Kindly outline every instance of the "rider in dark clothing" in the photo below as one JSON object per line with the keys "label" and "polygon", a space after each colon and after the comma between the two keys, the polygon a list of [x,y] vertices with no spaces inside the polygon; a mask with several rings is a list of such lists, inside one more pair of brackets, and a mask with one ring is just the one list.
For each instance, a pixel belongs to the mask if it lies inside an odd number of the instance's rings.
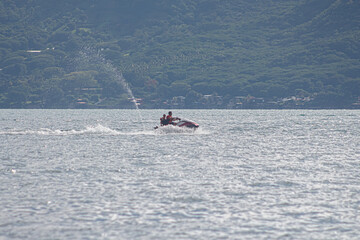
{"label": "rider in dark clothing", "polygon": [[162,118],[160,118],[160,125],[163,126],[168,124],[166,117],[166,116],[164,113]]}

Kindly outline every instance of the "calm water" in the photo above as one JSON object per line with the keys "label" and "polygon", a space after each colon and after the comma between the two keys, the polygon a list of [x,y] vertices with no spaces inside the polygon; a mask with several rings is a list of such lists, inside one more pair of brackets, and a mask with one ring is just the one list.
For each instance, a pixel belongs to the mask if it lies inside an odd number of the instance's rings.
{"label": "calm water", "polygon": [[164,110],[141,110],[141,118],[135,110],[0,110],[0,239],[360,239],[360,111],[336,110],[313,111],[243,110],[173,110],[174,115],[194,120],[202,127],[195,132],[172,128],[153,130]]}

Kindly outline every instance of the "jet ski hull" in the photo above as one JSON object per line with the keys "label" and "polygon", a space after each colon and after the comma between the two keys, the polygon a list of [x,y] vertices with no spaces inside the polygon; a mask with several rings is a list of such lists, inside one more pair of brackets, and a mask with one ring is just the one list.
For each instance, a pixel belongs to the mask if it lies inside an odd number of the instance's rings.
{"label": "jet ski hull", "polygon": [[191,128],[195,129],[199,127],[199,124],[196,123],[192,121],[188,120],[180,120],[180,121],[176,123],[176,126],[180,127]]}
{"label": "jet ski hull", "polygon": [[[195,129],[199,128],[199,124],[196,123],[192,121],[188,120],[180,120],[177,122],[172,122],[174,123],[168,125],[172,126],[174,126],[182,128],[187,128],[195,130]],[[154,129],[158,129],[159,127],[157,126],[155,127],[154,128]],[[169,126],[167,125],[163,125],[165,126],[160,126],[163,127]]]}

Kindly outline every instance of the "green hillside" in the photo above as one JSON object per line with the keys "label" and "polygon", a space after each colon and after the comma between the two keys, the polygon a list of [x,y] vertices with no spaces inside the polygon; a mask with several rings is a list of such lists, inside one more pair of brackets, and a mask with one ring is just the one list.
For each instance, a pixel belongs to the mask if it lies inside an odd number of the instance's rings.
{"label": "green hillside", "polygon": [[1,0],[0,8],[0,108],[132,108],[133,104],[126,86],[130,87],[141,108],[339,108],[358,108],[360,92],[360,2],[353,0],[138,0]]}

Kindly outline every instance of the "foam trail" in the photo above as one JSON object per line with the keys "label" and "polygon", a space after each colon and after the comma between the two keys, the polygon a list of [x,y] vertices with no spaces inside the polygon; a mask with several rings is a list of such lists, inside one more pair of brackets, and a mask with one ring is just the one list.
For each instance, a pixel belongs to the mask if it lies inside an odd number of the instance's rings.
{"label": "foam trail", "polygon": [[157,134],[177,134],[196,135],[205,135],[210,133],[206,131],[201,128],[194,129],[182,127],[182,128],[180,127],[168,125],[168,126],[159,127],[159,128],[153,131]]}
{"label": "foam trail", "polygon": [[14,130],[2,132],[0,132],[0,135],[39,135],[54,136],[58,136],[79,135],[93,134],[106,135],[117,135],[124,134],[124,133],[117,131],[99,124],[100,125],[94,126],[88,126],[84,129],[80,130],[70,129],[72,130],[64,130],[58,129],[54,130],[46,128],[42,128],[38,130]]}
{"label": "foam trail", "polygon": [[193,129],[174,127],[176,126],[166,126],[155,130],[133,131],[128,132],[124,132],[117,130],[99,124],[95,126],[88,126],[83,129],[72,129],[68,130],[56,129],[55,130],[46,128],[41,128],[37,130],[27,129],[18,130],[16,129],[5,131],[0,131],[0,135],[27,135],[50,136],[61,136],[84,135],[99,135],[106,136],[129,135],[161,135],[165,134],[186,135],[205,135],[210,134],[209,132],[200,128],[199,128],[194,131]]}

